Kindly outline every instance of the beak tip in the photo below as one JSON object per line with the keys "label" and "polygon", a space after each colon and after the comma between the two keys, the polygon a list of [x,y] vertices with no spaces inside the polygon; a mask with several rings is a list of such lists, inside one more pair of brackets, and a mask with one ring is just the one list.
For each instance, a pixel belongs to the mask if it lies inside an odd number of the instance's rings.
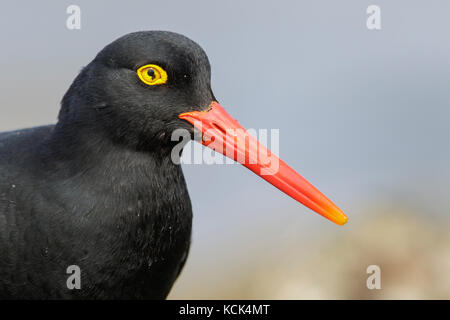
{"label": "beak tip", "polygon": [[341,226],[347,223],[348,221],[348,217],[343,213],[342,212],[340,216],[335,218],[333,222],[334,222],[339,225]]}
{"label": "beak tip", "polygon": [[338,225],[342,225],[341,226],[347,223],[348,221],[348,217],[344,217],[346,218],[342,219],[341,223]]}

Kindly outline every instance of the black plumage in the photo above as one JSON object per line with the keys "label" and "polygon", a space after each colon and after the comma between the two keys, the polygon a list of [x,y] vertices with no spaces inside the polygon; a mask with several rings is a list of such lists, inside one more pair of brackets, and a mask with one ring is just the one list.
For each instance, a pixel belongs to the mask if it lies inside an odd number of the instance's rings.
{"label": "black plumage", "polygon": [[[206,109],[214,98],[210,88],[210,66],[206,55],[196,43],[178,34],[159,31],[133,33],[120,38],[104,48],[88,66],[84,67],[64,96],[57,124],[0,134],[0,299],[27,298],[37,299],[56,298],[120,298],[124,299],[165,298],[183,266],[189,250],[192,215],[191,204],[180,165],[172,163],[170,153],[175,142],[171,141],[171,133],[178,128],[193,129],[189,123],[178,118],[179,113]],[[136,69],[145,64],[158,64],[167,70],[169,81],[163,86],[149,86],[141,82],[136,75]],[[69,265],[78,265],[81,270],[81,290],[69,290],[66,285],[67,276],[66,270]]]}

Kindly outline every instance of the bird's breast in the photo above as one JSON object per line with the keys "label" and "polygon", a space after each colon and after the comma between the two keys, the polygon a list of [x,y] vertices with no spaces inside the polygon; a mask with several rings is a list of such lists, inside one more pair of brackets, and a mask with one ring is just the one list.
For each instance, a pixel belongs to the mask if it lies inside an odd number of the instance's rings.
{"label": "bird's breast", "polygon": [[[45,247],[46,255],[41,257],[42,264],[49,266],[49,273],[64,275],[65,269],[70,265],[78,265],[82,273],[83,290],[63,293],[76,297],[117,298],[165,298],[183,266],[189,250],[192,219],[192,209],[181,167],[168,162],[154,163],[150,159],[143,163],[135,161],[131,163],[121,162],[119,168],[114,164],[93,168],[92,170],[54,181],[43,192],[41,199],[52,199],[52,206],[38,207],[45,201],[38,201],[34,209],[39,217],[34,234],[42,235],[42,239],[35,239],[36,246]],[[65,277],[56,276],[61,287],[65,287]]]}

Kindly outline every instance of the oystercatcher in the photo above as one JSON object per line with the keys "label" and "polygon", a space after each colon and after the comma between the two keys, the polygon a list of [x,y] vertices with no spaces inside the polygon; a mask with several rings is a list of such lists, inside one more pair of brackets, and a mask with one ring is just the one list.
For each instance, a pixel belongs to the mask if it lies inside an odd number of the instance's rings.
{"label": "oystercatcher", "polygon": [[[192,213],[190,200],[181,168],[170,156],[175,143],[170,135],[177,129],[184,129],[193,134],[197,128],[202,134],[202,143],[238,161],[298,201],[338,224],[344,224],[348,219],[335,205],[298,174],[256,141],[219,105],[210,88],[210,65],[204,51],[193,41],[176,33],[160,31],[130,33],[106,46],[78,75],[62,99],[60,114],[56,124],[0,134],[0,299],[164,299],[187,259],[190,242]],[[69,265],[80,269],[79,289],[68,286]]]}

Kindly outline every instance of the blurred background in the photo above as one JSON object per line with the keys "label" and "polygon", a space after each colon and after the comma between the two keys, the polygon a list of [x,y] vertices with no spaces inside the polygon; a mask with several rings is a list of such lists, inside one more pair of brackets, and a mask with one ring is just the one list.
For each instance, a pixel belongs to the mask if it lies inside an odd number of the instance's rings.
{"label": "blurred background", "polygon": [[[184,170],[194,208],[193,241],[188,261],[169,298],[208,299],[450,299],[450,124],[450,44],[448,40],[450,1],[376,0],[330,1],[130,1],[113,3],[109,1],[4,1],[0,15],[1,51],[0,131],[4,131],[55,122],[61,98],[78,72],[107,44],[128,32],[159,29],[182,33],[196,41],[205,49],[211,61],[213,91],[223,106],[247,128],[280,128],[280,156],[336,203],[351,218],[345,226],[339,227],[302,206],[239,165],[185,165]],[[81,30],[66,29],[66,9],[71,3],[81,7]],[[374,3],[381,8],[381,30],[368,31],[366,8]],[[368,265],[378,265],[381,269],[381,290],[367,290]]]}

